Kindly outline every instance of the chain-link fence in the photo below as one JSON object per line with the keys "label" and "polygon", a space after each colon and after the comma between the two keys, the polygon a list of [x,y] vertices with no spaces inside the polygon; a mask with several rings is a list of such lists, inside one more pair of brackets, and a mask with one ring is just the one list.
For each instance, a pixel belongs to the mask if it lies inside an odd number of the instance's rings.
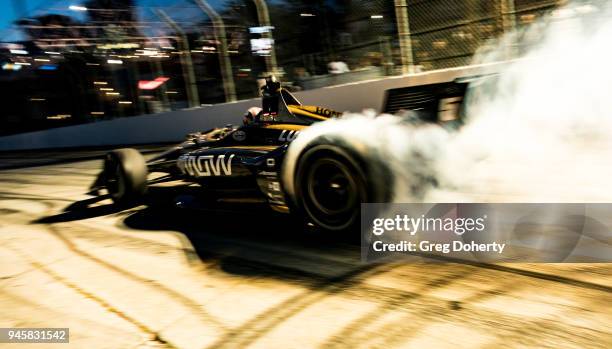
{"label": "chain-link fence", "polygon": [[[505,33],[514,31],[534,22],[565,2],[560,0],[468,0],[464,1],[444,0],[356,0],[347,2],[331,23],[317,19],[321,12],[330,10],[314,6],[304,13],[312,28],[321,28],[319,33],[301,36],[298,25],[289,30],[278,30],[274,33],[280,55],[279,64],[289,80],[301,80],[294,72],[306,73],[307,79],[328,74],[327,66],[329,62],[340,60],[347,63],[352,71],[372,70],[368,73],[354,73],[354,79],[370,78],[374,75],[381,76],[448,68],[469,65],[478,49],[491,43]],[[306,87],[317,87],[332,80],[323,77],[320,84],[301,84]],[[288,35],[299,41],[299,45],[288,45]],[[271,18],[275,23],[279,23],[280,12]],[[407,41],[402,49],[402,36]],[[308,33],[308,27],[302,29]]]}
{"label": "chain-link fence", "polygon": [[454,67],[470,64],[473,56],[479,47],[507,32],[533,22],[560,4],[559,0],[495,0],[491,1],[471,0],[463,1],[441,0],[409,0],[407,6],[413,52],[413,60],[417,70],[427,70]]}

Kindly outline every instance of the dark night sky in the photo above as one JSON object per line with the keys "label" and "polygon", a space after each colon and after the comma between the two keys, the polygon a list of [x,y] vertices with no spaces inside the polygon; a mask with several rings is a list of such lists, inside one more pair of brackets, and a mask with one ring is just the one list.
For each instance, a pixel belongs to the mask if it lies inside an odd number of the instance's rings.
{"label": "dark night sky", "polygon": [[[25,15],[17,11],[25,11],[26,16],[33,16],[48,13],[54,13],[72,16],[79,20],[85,17],[83,12],[72,11],[67,8],[71,5],[81,5],[86,1],[80,0],[67,1],[65,0],[0,0],[0,41],[10,41],[22,39],[18,32],[10,29],[14,21]],[[135,0],[135,5],[141,8],[160,7],[169,7],[184,4],[190,6],[195,6],[192,1],[186,0]],[[207,0],[213,7],[218,8],[226,1],[224,0]],[[18,8],[14,8],[16,3]]]}

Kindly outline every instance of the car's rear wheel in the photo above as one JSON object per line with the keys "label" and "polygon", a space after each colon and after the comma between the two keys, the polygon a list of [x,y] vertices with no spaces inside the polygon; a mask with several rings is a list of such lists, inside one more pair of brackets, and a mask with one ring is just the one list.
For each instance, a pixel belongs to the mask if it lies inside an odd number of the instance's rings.
{"label": "car's rear wheel", "polygon": [[104,172],[105,186],[108,191],[111,198],[116,204],[122,205],[135,203],[143,197],[146,192],[147,186],[147,178],[148,172],[146,162],[143,156],[136,149],[117,149],[107,154],[104,163]]}
{"label": "car's rear wheel", "polygon": [[324,229],[332,231],[346,231],[351,230],[359,225],[361,204],[365,202],[376,201],[372,191],[368,189],[368,181],[363,167],[356,157],[341,147],[330,145],[317,145],[305,151],[300,158],[295,177],[296,200],[300,209],[309,221]]}

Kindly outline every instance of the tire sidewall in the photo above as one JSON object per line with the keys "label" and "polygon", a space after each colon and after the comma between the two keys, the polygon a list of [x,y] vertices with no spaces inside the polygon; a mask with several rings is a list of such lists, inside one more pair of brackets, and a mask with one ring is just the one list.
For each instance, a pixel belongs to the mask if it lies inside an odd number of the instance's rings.
{"label": "tire sidewall", "polygon": [[136,149],[119,149],[113,151],[108,154],[105,160],[105,172],[107,176],[111,175],[115,172],[117,176],[116,181],[122,180],[124,189],[122,193],[114,193],[107,187],[113,201],[118,204],[124,204],[131,203],[141,198],[146,193],[147,185],[147,178],[148,172],[145,159]]}
{"label": "tire sidewall", "polygon": [[360,203],[381,202],[388,202],[391,197],[392,182],[390,172],[384,164],[375,157],[366,161],[348,144],[338,141],[331,142],[321,139],[313,142],[304,150],[299,158],[294,177],[295,191],[294,203],[300,214],[321,228],[331,231],[343,231],[354,230],[360,225],[361,208],[359,203],[355,209],[356,211],[350,222],[335,226],[331,226],[315,216],[307,203],[305,183],[309,165],[315,161],[325,157],[329,157],[342,162],[350,169],[357,186]]}

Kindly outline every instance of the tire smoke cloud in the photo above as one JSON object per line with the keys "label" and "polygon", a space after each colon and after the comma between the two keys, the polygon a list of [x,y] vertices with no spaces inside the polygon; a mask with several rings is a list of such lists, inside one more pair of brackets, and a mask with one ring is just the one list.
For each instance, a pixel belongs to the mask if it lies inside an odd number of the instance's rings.
{"label": "tire smoke cloud", "polygon": [[610,107],[612,76],[612,47],[607,43],[612,34],[612,7],[606,1],[576,2],[556,10],[535,24],[505,36],[488,47],[483,47],[474,58],[474,64],[488,63],[501,60],[511,50],[519,57],[503,68],[500,74],[470,86],[466,102],[467,125],[450,142],[445,159],[441,162],[440,174],[448,185],[470,193],[495,194],[502,197],[504,201],[527,202],[607,202],[612,197],[610,181],[611,167],[607,164],[612,155],[612,111]]}
{"label": "tire smoke cloud", "polygon": [[[612,46],[608,44],[612,33],[612,5],[601,1],[571,3],[550,13],[538,22],[486,44],[475,55],[472,63],[483,64],[512,59],[500,69],[498,74],[478,80],[470,85],[465,103],[466,124],[457,131],[450,132],[440,125],[422,123],[410,112],[403,116],[377,115],[371,111],[322,122],[307,129],[290,145],[286,163],[291,164],[308,144],[319,137],[327,137],[332,141],[341,139],[368,156],[380,157],[393,173],[394,202],[609,202],[612,197],[612,167],[608,164],[612,158]],[[291,169],[289,164],[283,173],[286,181]]]}

